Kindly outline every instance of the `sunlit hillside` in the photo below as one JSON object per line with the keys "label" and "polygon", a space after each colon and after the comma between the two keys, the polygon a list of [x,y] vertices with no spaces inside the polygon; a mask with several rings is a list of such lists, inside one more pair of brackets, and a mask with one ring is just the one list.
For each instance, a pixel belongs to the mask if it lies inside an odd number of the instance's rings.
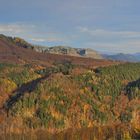
{"label": "sunlit hillside", "polygon": [[[131,138],[131,137],[135,138],[139,137],[140,129],[139,119],[140,107],[140,91],[139,87],[140,63],[129,64],[122,64],[115,66],[111,66],[103,68],[91,69],[80,67],[67,62],[63,63],[58,63],[51,67],[41,67],[28,64],[23,65],[3,64],[0,65],[0,78],[1,114],[0,116],[1,124],[6,127],[6,132],[9,134],[18,134],[25,133],[32,130],[34,133],[39,130],[45,131],[51,134],[58,134],[69,130],[69,134],[74,130],[80,133],[78,130],[83,129],[91,131],[93,136],[97,139],[99,139],[97,133],[92,132],[92,128],[97,128],[101,133],[100,138]],[[89,137],[84,135],[83,136],[79,135],[79,139],[86,139],[83,137]],[[1,133],[5,131],[5,128],[1,128]]]}

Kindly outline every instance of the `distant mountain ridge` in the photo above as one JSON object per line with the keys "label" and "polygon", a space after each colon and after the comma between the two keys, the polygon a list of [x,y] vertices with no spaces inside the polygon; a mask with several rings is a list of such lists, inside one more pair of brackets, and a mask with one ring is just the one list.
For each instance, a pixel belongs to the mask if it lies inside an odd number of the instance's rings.
{"label": "distant mountain ridge", "polygon": [[74,56],[68,55],[49,53],[45,52],[46,48],[47,47],[42,47],[30,44],[29,42],[29,45],[26,41],[22,40],[22,44],[20,39],[8,37],[3,35],[0,35],[0,62],[2,63],[23,64],[30,63],[38,65],[39,64],[45,66],[51,66],[55,63],[66,62],[70,62],[74,64],[75,65],[86,66],[94,68],[100,66],[106,66],[121,63],[108,60],[102,59],[97,59],[85,57]]}
{"label": "distant mountain ridge", "polygon": [[114,60],[122,61],[133,62],[139,62],[140,60],[140,53],[130,54],[118,53],[120,54],[108,55],[104,54],[103,56],[105,59]]}
{"label": "distant mountain ridge", "polygon": [[84,57],[98,59],[103,59],[102,55],[101,55],[96,51],[91,49],[85,48],[74,48],[67,46],[55,46],[51,47],[45,46],[34,45],[30,43],[29,43],[23,39],[22,39],[18,37],[9,37],[2,35],[0,35],[1,38],[4,38],[18,46],[23,48],[30,49],[31,49],[38,52],[45,53],[57,54],[64,55],[76,56],[80,57]]}
{"label": "distant mountain ridge", "polygon": [[1,34],[0,37],[2,39],[13,44],[14,44],[19,47],[31,50],[33,50],[37,52],[44,53],[64,55],[70,56],[83,57],[97,59],[105,59],[117,61],[135,62],[139,62],[140,60],[140,53],[131,54],[127,54],[121,53],[109,55],[107,54],[100,54],[96,51],[92,49],[88,48],[74,48],[67,46],[56,46],[50,47],[46,46],[34,45],[30,43],[29,43],[23,39],[22,39],[18,37],[8,37],[4,35]]}

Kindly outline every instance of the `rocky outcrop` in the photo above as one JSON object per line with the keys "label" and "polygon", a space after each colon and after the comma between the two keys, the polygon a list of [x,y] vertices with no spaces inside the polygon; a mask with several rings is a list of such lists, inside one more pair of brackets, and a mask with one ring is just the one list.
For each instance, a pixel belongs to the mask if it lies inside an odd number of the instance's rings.
{"label": "rocky outcrop", "polygon": [[23,39],[22,39],[18,37],[9,37],[2,35],[0,35],[0,39],[1,38],[7,41],[7,42],[11,42],[13,44],[22,48],[33,50],[37,52],[44,53],[58,54],[63,55],[75,56],[80,57],[84,57],[98,59],[103,59],[103,58],[99,53],[94,50],[85,48],[74,48],[67,46],[56,46],[50,47],[44,46],[34,45],[30,43],[29,43]]}

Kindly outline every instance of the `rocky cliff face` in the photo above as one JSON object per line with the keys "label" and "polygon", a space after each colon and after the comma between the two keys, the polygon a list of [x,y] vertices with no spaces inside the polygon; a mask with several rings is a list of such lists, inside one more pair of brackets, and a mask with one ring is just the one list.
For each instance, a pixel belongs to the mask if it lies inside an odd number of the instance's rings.
{"label": "rocky cliff face", "polygon": [[103,59],[103,57],[97,52],[91,49],[79,49],[79,54],[82,56],[94,58],[99,59]]}
{"label": "rocky cliff face", "polygon": [[103,59],[103,57],[97,52],[91,49],[77,48],[68,47],[64,46],[57,46],[53,47],[50,47],[45,50],[46,53],[49,53],[60,54],[73,56],[86,57],[97,59]]}

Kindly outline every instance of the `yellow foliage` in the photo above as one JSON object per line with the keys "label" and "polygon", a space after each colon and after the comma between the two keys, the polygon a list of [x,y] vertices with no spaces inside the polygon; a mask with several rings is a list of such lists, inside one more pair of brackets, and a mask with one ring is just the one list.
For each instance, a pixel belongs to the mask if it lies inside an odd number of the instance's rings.
{"label": "yellow foliage", "polygon": [[62,115],[60,113],[53,109],[51,109],[51,114],[54,118],[59,119],[63,118],[62,117]]}
{"label": "yellow foliage", "polygon": [[88,89],[86,86],[84,89],[85,92],[89,90]]}
{"label": "yellow foliage", "polygon": [[12,81],[8,79],[0,79],[0,91],[3,93],[9,93],[16,89],[17,87],[17,85]]}
{"label": "yellow foliage", "polygon": [[84,115],[90,107],[88,104],[85,104],[84,107]]}
{"label": "yellow foliage", "polygon": [[34,112],[28,109],[27,109],[23,111],[23,116],[26,118],[31,117],[29,118],[33,117]]}
{"label": "yellow foliage", "polygon": [[127,131],[128,132],[124,132],[123,138],[127,140],[132,140],[129,132]]}

